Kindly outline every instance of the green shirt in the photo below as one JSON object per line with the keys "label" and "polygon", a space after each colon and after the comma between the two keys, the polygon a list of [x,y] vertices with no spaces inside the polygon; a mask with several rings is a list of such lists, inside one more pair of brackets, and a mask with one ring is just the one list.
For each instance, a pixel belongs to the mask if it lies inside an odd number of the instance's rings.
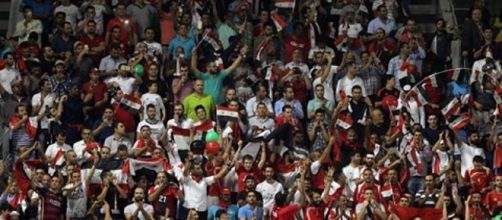
{"label": "green shirt", "polygon": [[225,70],[223,70],[215,74],[204,73],[200,71],[197,72],[197,77],[203,81],[204,83],[204,94],[206,94],[213,97],[214,102],[218,105],[224,102],[224,99],[222,89],[224,79],[230,74]]}
{"label": "green shirt", "polygon": [[198,105],[202,105],[205,109],[207,117],[208,118],[212,118],[212,114],[211,113],[213,109],[214,105],[213,99],[211,96],[204,94],[204,95],[200,97],[198,96],[194,93],[193,93],[189,95],[183,100],[183,102],[185,114],[195,122],[199,121],[199,119],[197,116],[195,109]]}

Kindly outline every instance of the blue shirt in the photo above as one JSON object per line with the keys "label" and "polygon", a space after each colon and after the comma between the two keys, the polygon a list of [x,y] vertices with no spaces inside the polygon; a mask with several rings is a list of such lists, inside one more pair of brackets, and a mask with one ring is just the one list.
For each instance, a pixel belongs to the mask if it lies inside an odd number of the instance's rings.
{"label": "blue shirt", "polygon": [[294,117],[298,119],[302,119],[304,118],[304,114],[303,109],[301,103],[297,100],[293,100],[293,103],[285,103],[287,102],[283,99],[281,99],[276,102],[274,107],[275,115],[279,115],[282,114],[283,111],[282,110],[285,105],[288,104],[293,107],[293,109]]}
{"label": "blue shirt", "polygon": [[178,47],[182,47],[184,51],[184,56],[185,60],[187,60],[191,58],[192,54],[192,50],[195,46],[195,43],[193,39],[189,37],[188,37],[183,40],[177,35],[176,38],[172,39],[169,44],[168,50],[172,55],[172,57],[176,57],[176,48]]}
{"label": "blue shirt", "polygon": [[198,71],[197,74],[197,78],[201,79],[204,83],[204,94],[206,94],[212,97],[216,105],[219,105],[224,102],[223,92],[222,91],[223,83],[224,79],[230,74],[225,70],[224,70],[214,74],[205,73]]}
{"label": "blue shirt", "polygon": [[395,26],[395,22],[394,19],[387,19],[384,21],[382,20],[378,17],[376,17],[368,24],[367,33],[372,34],[379,28],[383,28],[385,31],[386,35],[389,35],[390,32],[394,30]]}
{"label": "blue shirt", "polygon": [[[237,220],[237,213],[239,209],[238,206],[234,205],[231,205],[227,208],[226,212],[230,220]],[[212,205],[208,210],[208,220],[214,220],[215,218],[216,212],[221,209],[224,210],[222,207],[216,205]]]}
{"label": "blue shirt", "polygon": [[[238,218],[246,218],[244,219],[249,220],[253,219],[254,215],[254,211],[248,204],[240,208],[239,209],[238,214]],[[263,220],[263,208],[261,207],[256,207],[257,211],[257,220]]]}

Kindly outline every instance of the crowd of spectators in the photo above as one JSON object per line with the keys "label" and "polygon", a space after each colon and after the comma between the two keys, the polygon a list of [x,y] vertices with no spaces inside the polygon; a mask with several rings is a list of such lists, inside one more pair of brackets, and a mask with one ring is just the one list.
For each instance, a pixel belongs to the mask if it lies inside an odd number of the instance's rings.
{"label": "crowd of spectators", "polygon": [[502,208],[502,115],[502,30],[502,16],[485,6],[485,0],[474,0],[466,18],[457,25],[435,13],[434,31],[428,34],[419,28],[409,0],[186,0],[23,0],[20,9],[22,16],[11,36],[0,36],[0,156],[0,210],[2,219],[117,219],[237,219],[241,220],[340,219],[455,219],[478,220],[500,216]]}

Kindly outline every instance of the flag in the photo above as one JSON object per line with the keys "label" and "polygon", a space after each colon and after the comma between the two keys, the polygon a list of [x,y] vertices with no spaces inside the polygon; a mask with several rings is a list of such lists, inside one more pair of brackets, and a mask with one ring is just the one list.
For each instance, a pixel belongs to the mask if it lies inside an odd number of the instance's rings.
{"label": "flag", "polygon": [[399,113],[398,121],[396,126],[391,130],[391,137],[395,136],[403,132],[405,121],[404,117],[402,113]]}
{"label": "flag", "polygon": [[280,15],[275,12],[272,12],[271,14],[271,18],[274,24],[277,29],[278,33],[279,32],[286,28],[287,24],[282,18]]}
{"label": "flag", "polygon": [[391,207],[391,212],[395,214],[400,220],[413,220],[418,217],[421,219],[441,219],[443,215],[443,210],[441,209],[429,208],[415,208],[401,207],[397,205],[392,204]]}
{"label": "flag", "polygon": [[271,41],[272,41],[271,38],[267,38],[269,39],[264,39],[260,44],[257,51],[255,59],[258,61],[261,61],[264,54],[265,50],[268,46]]}
{"label": "flag", "polygon": [[353,124],[354,123],[352,119],[348,116],[343,114],[340,114],[338,117],[337,122],[336,120],[336,125],[340,127],[345,130],[349,129]]}
{"label": "flag", "polygon": [[218,70],[220,71],[224,70],[224,63],[221,57],[219,56],[214,60],[216,61],[214,61],[216,65]]}
{"label": "flag", "polygon": [[205,132],[209,130],[214,128],[214,126],[213,121],[209,120],[207,120],[203,122],[196,126],[194,126],[194,130],[196,131]]}
{"label": "flag", "polygon": [[275,2],[275,6],[278,8],[294,8],[295,6],[295,0],[276,0]]}
{"label": "flag", "polygon": [[260,142],[249,142],[247,145],[242,148],[240,154],[240,158],[241,158],[246,155],[250,155],[255,159],[256,159],[260,150]]}
{"label": "flag", "polygon": [[[30,137],[31,141],[35,141],[34,140],[36,136],[38,124],[37,116],[32,116],[34,117],[28,117],[28,119],[25,123],[24,125],[24,129],[27,135]],[[18,123],[21,119],[16,116],[10,117],[9,124],[11,128],[12,129],[14,125]]]}
{"label": "flag", "polygon": [[470,123],[470,116],[466,115],[461,115],[458,117],[453,121],[449,124],[450,128],[457,132],[464,127]]}
{"label": "flag", "polygon": [[342,88],[339,92],[340,99],[341,101],[345,101],[348,97],[344,90]]}
{"label": "flag", "polygon": [[[105,170],[109,170],[113,176],[117,180],[117,184],[127,193],[129,189],[128,178],[129,178],[128,173],[128,163],[126,160],[125,162],[117,160],[112,159],[110,160],[105,160],[101,161],[90,178],[88,195],[91,195],[95,193],[99,193],[99,188],[102,184],[101,173]],[[82,164],[80,172],[81,172],[81,179],[83,183],[89,176],[92,168],[93,162],[89,161]]]}
{"label": "flag", "polygon": [[136,113],[139,112],[142,107],[142,103],[140,98],[133,95],[127,94],[123,96],[124,97],[120,100],[120,104],[126,108],[127,109],[132,111]]}
{"label": "flag", "polygon": [[16,182],[18,186],[21,191],[26,192],[30,189],[31,185],[31,178],[36,168],[42,165],[42,161],[40,160],[35,160],[27,161],[19,159],[15,161],[14,168],[14,177],[16,178]]}
{"label": "flag", "polygon": [[459,113],[461,106],[462,108],[462,103],[460,102],[458,98],[455,98],[449,102],[441,111],[443,115],[447,119]]}
{"label": "flag", "polygon": [[437,79],[435,75],[430,75],[423,79],[423,87],[426,88],[427,86],[431,86],[435,88],[439,86],[438,85]]}
{"label": "flag", "polygon": [[175,126],[172,126],[171,129],[172,133],[172,137],[178,148],[179,149],[190,149],[190,139],[189,141],[190,134],[190,130]]}
{"label": "flag", "polygon": [[[416,148],[415,146],[412,146],[412,148],[406,155],[406,157],[410,165],[415,168],[418,173],[422,173],[424,166],[420,158],[420,153]],[[414,144],[413,141],[412,144]]]}
{"label": "flag", "polygon": [[502,104],[502,88],[499,83],[496,83],[495,87],[495,91],[493,95],[494,99],[495,100],[497,104]]}
{"label": "flag", "polygon": [[423,95],[420,90],[416,87],[409,91],[408,97],[409,96],[414,98],[414,99],[417,103],[418,107],[422,106],[428,103],[428,102]]}
{"label": "flag", "polygon": [[235,121],[239,119],[239,114],[238,110],[232,109],[222,106],[217,106],[216,110],[216,114],[219,119],[225,118],[226,119]]}
{"label": "flag", "polygon": [[124,171],[128,171],[130,175],[134,176],[136,175],[136,171],[143,169],[151,170],[156,172],[157,173],[170,170],[171,168],[170,164],[163,158],[144,158],[140,159],[129,159],[128,162],[128,170],[124,170]]}
{"label": "flag", "polygon": [[211,45],[215,52],[220,52],[224,49],[223,48],[221,41],[218,40],[215,34],[211,31],[212,32],[209,32],[203,40],[204,40],[209,44]]}

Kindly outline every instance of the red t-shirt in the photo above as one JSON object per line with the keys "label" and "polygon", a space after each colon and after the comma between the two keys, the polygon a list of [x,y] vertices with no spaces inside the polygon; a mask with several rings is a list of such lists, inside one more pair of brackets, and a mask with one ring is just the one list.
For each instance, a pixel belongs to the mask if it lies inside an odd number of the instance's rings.
{"label": "red t-shirt", "polygon": [[[167,187],[162,191],[157,200],[153,201],[152,200],[152,205],[154,208],[156,214],[164,216],[165,214],[166,208],[169,208],[170,212],[169,213],[169,217],[174,217],[174,210],[176,210],[177,201],[178,195],[176,189],[171,187]],[[150,195],[152,194],[161,186],[157,185],[156,186],[150,187],[148,191],[149,196]]]}
{"label": "red t-shirt", "polygon": [[285,40],[285,62],[287,63],[292,61],[292,55],[294,51],[294,50],[299,49],[302,51],[308,51],[309,49],[309,44],[306,38],[305,37],[301,38],[294,35],[288,35]]}
{"label": "red t-shirt", "polygon": [[[90,48],[94,48],[99,47],[102,42],[104,42],[104,38],[101,36],[97,35],[92,38],[89,35],[85,34],[87,35],[82,35],[79,40]],[[99,54],[90,56],[93,62],[94,66],[98,66],[102,57],[103,53]]]}
{"label": "red t-shirt", "polygon": [[132,113],[121,107],[119,103],[113,103],[112,106],[115,111],[114,120],[124,123],[125,128],[127,133],[134,132],[136,127],[135,128],[135,123],[134,116]]}
{"label": "red t-shirt", "polygon": [[249,175],[250,175],[254,176],[255,180],[256,183],[260,182],[260,176],[261,172],[259,168],[257,166],[253,166],[253,168],[249,171],[245,170],[243,165],[241,164],[236,171],[236,172],[238,176],[238,192],[240,192],[244,191],[245,187],[245,178]]}
{"label": "red t-shirt", "polygon": [[499,207],[502,207],[502,193],[498,193],[496,190],[492,190],[487,194],[486,195],[484,199],[484,203],[489,209],[492,212]]}
{"label": "red t-shirt", "polygon": [[324,218],[324,213],[327,206],[328,205],[323,202],[320,202],[322,203],[318,206],[312,206],[310,203],[309,206],[305,209],[304,213],[304,217],[305,219],[314,220],[323,220]]}
{"label": "red t-shirt", "polygon": [[[107,26],[106,31],[111,34],[115,26],[119,26],[120,30],[120,39],[121,43],[127,44],[127,43],[129,39],[128,33],[125,27],[125,23],[126,19],[114,18],[109,21]],[[132,33],[137,33],[136,26],[135,22],[133,20],[129,19],[126,20],[129,20],[129,24],[128,24],[131,29]]]}
{"label": "red t-shirt", "polygon": [[472,168],[465,171],[464,177],[464,181],[468,183],[473,183],[469,191],[471,192],[476,191],[480,191],[484,188],[488,187],[490,182],[493,178],[491,171],[488,168],[484,167],[485,168],[478,169]]}
{"label": "red t-shirt", "polygon": [[294,217],[297,211],[299,211],[301,207],[297,204],[293,204],[283,207],[279,207],[275,205],[273,206],[271,214],[271,220],[287,220],[294,219]]}
{"label": "red t-shirt", "polygon": [[[98,84],[92,85],[93,84],[89,81],[88,81],[84,83],[82,87],[82,92],[85,94],[93,93],[93,96],[92,103],[95,104],[100,101],[103,100],[107,91],[107,87],[105,83],[101,82],[96,83]],[[93,108],[94,111],[101,111],[105,109],[103,107],[106,105],[102,105],[104,106],[100,108],[99,109],[94,107]]]}
{"label": "red t-shirt", "polygon": [[[207,195],[209,196],[213,196],[218,197],[216,196],[220,195],[221,191],[224,187],[224,180],[222,179],[220,179],[215,182],[215,183],[208,186],[208,190]],[[220,165],[213,166],[212,162],[207,162],[205,168],[206,174],[207,176],[211,176],[215,175],[221,171],[222,166]]]}

